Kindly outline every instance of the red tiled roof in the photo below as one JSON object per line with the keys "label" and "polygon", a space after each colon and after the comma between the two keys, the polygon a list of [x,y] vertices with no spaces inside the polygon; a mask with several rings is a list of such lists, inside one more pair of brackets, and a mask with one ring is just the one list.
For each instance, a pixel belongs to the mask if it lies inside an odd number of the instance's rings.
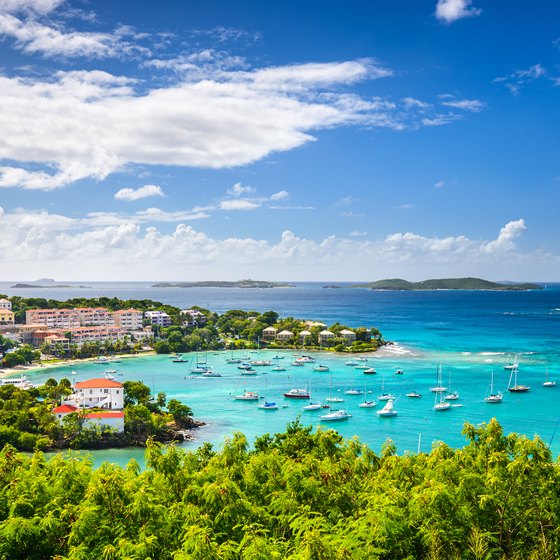
{"label": "red tiled roof", "polygon": [[116,381],[111,380],[103,378],[95,378],[80,382],[75,382],[75,389],[112,388],[122,388],[123,386],[122,384]]}
{"label": "red tiled roof", "polygon": [[52,413],[56,414],[61,413],[69,413],[74,412],[78,410],[78,408],[74,406],[66,404],[59,406],[52,410]]}
{"label": "red tiled roof", "polygon": [[87,413],[84,417],[88,419],[91,418],[124,418],[124,412],[93,412],[91,413]]}

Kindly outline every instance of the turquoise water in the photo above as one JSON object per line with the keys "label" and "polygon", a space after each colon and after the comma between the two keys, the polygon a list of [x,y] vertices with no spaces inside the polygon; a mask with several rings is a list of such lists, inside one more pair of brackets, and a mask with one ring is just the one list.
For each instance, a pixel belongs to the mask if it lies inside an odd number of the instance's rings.
{"label": "turquoise water", "polygon": [[[184,307],[199,305],[220,312],[234,308],[263,311],[273,309],[281,315],[380,328],[386,338],[398,343],[387,352],[369,359],[379,373],[367,376],[345,363],[349,357],[323,353],[316,361],[331,367],[329,373],[314,372],[311,364],[274,373],[270,367],[257,368],[257,377],[241,377],[236,366],[224,363],[229,353],[208,354],[208,362],[224,376],[220,378],[202,378],[188,375],[189,364],[174,363],[166,356],[132,358],[110,366],[123,372],[119,379],[141,379],[156,392],[163,391],[171,398],[178,398],[193,408],[196,417],[208,423],[197,431],[195,445],[207,440],[218,446],[225,436],[237,430],[243,431],[250,439],[263,433],[284,431],[287,423],[299,417],[306,424],[318,425],[320,412],[301,412],[302,402],[284,399],[281,393],[293,387],[310,387],[314,399],[323,400],[331,391],[346,398],[338,407],[347,409],[352,415],[350,420],[329,424],[346,437],[357,436],[377,451],[388,437],[393,439],[399,452],[429,450],[433,441],[442,440],[455,447],[464,443],[461,431],[464,422],[480,423],[496,416],[506,430],[541,436],[556,454],[560,453],[560,435],[553,437],[560,413],[560,285],[553,285],[539,292],[376,292],[350,289],[324,290],[317,284],[303,284],[293,289],[264,290],[214,289],[154,289],[138,284],[95,285],[93,295],[115,295],[119,297],[149,298]],[[495,389],[506,390],[510,373],[503,369],[511,353],[517,353],[520,364],[519,382],[531,385],[531,392],[523,394],[505,393],[503,404],[491,405],[484,402],[492,370],[495,376]],[[385,390],[398,395],[396,418],[378,418],[375,409],[361,409],[358,405],[365,397],[343,395],[351,386],[366,390],[368,399],[376,398],[384,381]],[[435,383],[438,363],[442,366],[444,383],[461,394],[456,406],[445,412],[433,412],[434,396],[429,390]],[[40,382],[49,377],[68,377],[74,369],[78,380],[100,375],[104,366],[84,363],[69,367],[37,371],[28,375],[33,382]],[[244,387],[277,402],[280,407],[277,411],[261,411],[254,402],[235,401],[230,396],[243,391]],[[142,450],[116,450],[94,454],[97,462],[105,458],[123,464],[131,456],[141,458]],[[63,298],[77,296],[76,290],[55,295],[54,290],[32,290],[33,297]],[[559,384],[557,388],[547,389],[542,386],[547,371]],[[417,390],[423,395],[421,399],[408,399],[404,394],[410,390]],[[287,368],[294,357],[287,351],[282,362]],[[272,358],[277,352],[260,351],[259,358]],[[0,285],[0,293],[16,293]],[[404,369],[404,375],[393,375],[396,368]]]}

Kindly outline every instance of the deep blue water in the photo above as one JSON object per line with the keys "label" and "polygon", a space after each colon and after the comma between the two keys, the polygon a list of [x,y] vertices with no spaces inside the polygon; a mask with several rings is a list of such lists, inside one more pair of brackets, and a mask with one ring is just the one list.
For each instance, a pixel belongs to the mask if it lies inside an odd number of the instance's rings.
{"label": "deep blue water", "polygon": [[[530,292],[432,291],[422,292],[377,292],[358,289],[322,289],[320,284],[298,284],[294,289],[225,289],[221,288],[155,289],[148,283],[85,283],[93,287],[86,290],[53,289],[13,290],[0,282],[0,294],[66,299],[70,297],[107,295],[127,299],[153,299],[184,308],[199,305],[220,313],[235,308],[260,311],[275,310],[281,315],[333,323],[337,321],[353,326],[375,326],[398,345],[387,356],[373,358],[378,375],[366,376],[344,364],[345,358],[332,356],[319,358],[331,367],[334,391],[342,392],[351,386],[365,388],[371,398],[379,394],[382,377],[387,388],[399,395],[396,405],[400,415],[392,419],[379,419],[373,409],[359,409],[360,397],[347,397],[344,406],[352,412],[354,418],[334,426],[345,436],[357,435],[375,449],[379,449],[386,438],[391,436],[400,451],[417,449],[419,438],[422,450],[428,450],[433,440],[441,439],[454,446],[462,445],[464,441],[460,433],[464,421],[478,423],[497,416],[507,430],[542,435],[556,453],[560,453],[560,435],[553,437],[560,412],[560,284],[548,285],[545,290]],[[250,437],[269,431],[280,431],[302,411],[299,403],[289,402],[290,406],[274,412],[258,410],[255,404],[230,400],[230,395],[243,390],[243,384],[283,404],[282,393],[293,386],[310,385],[317,398],[323,399],[330,390],[330,374],[313,372],[310,366],[279,372],[260,372],[259,377],[243,380],[233,366],[226,366],[224,354],[207,357],[224,377],[216,379],[189,378],[186,364],[172,364],[167,357],[141,358],[118,364],[124,379],[142,379],[156,390],[181,399],[193,407],[196,417],[209,421],[207,426],[199,431],[199,441],[207,440],[217,443],[234,430],[242,430]],[[520,382],[532,385],[531,392],[521,395],[506,393],[502,405],[488,405],[483,400],[493,370],[497,389],[506,389],[509,374],[503,368],[511,353],[517,353],[520,363]],[[442,364],[444,380],[461,393],[460,406],[442,414],[432,411],[433,396],[428,390],[434,383],[437,364]],[[80,380],[100,373],[100,366],[82,364],[72,367]],[[41,381],[46,375],[69,376],[68,367],[29,375],[34,380]],[[129,452],[115,451],[101,456],[124,463]],[[558,388],[546,389],[541,386],[547,371],[559,384]],[[416,402],[403,396],[410,388],[421,391],[424,397]],[[317,424],[316,414],[302,413],[303,421]],[[405,375],[393,376],[396,367],[404,368]]]}

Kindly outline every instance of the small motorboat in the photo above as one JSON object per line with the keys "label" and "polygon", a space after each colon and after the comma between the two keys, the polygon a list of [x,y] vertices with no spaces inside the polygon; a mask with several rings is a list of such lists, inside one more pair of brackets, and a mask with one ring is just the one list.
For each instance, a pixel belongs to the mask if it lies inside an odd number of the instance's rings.
{"label": "small motorboat", "polygon": [[361,408],[372,408],[376,407],[376,401],[367,400],[365,401],[358,406]]}
{"label": "small motorboat", "polygon": [[394,408],[394,399],[389,399],[386,403],[382,409],[377,411],[377,415],[380,417],[392,417],[397,415],[397,411]]}
{"label": "small motorboat", "polygon": [[410,398],[421,398],[422,395],[419,393],[415,391],[411,391],[407,393],[406,396]]}
{"label": "small motorboat", "polygon": [[319,410],[323,408],[323,406],[320,402],[318,403],[310,403],[307,405],[303,407],[303,411],[312,411]]}
{"label": "small motorboat", "polygon": [[351,415],[345,410],[337,410],[325,415],[320,416],[319,419],[322,421],[334,421],[345,420],[351,418]]}
{"label": "small motorboat", "polygon": [[259,409],[268,410],[276,410],[278,409],[278,405],[274,402],[265,401],[264,403],[258,406]]}
{"label": "small motorboat", "polygon": [[370,367],[368,368],[363,370],[363,373],[366,374],[375,374],[377,373],[375,369],[376,368]]}

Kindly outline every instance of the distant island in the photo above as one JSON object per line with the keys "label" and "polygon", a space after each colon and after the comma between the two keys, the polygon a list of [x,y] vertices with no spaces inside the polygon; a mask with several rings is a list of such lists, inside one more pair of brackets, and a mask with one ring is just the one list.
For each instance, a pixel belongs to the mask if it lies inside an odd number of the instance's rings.
{"label": "distant island", "polygon": [[201,287],[224,288],[292,288],[296,285],[285,283],[262,281],[257,281],[249,279],[244,280],[234,281],[205,281],[183,282],[162,282],[151,285],[152,287],[159,288],[194,288]]}
{"label": "distant island", "polygon": [[352,285],[351,288],[364,288],[374,290],[400,290],[404,291],[419,290],[478,290],[511,291],[540,290],[542,287],[538,285],[530,283],[498,283],[478,278],[467,277],[466,278],[431,279],[418,282],[411,282],[401,279],[386,279],[373,282]]}
{"label": "distant island", "polygon": [[74,288],[83,289],[90,288],[89,286],[79,285],[54,284],[44,285],[46,284],[24,283],[17,283],[13,285],[12,284],[11,288],[22,289],[39,288],[37,289],[65,288],[63,289]]}

